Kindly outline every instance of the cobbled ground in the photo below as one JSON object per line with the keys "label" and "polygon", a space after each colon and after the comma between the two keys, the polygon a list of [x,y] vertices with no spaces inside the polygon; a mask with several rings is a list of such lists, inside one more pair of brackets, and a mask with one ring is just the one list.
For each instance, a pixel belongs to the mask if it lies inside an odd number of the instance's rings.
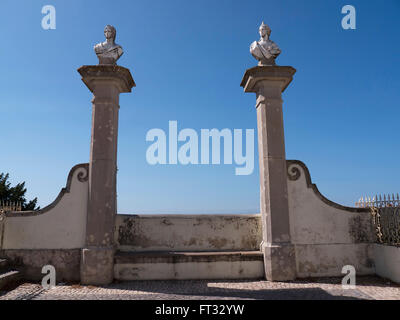
{"label": "cobbled ground", "polygon": [[9,291],[0,291],[0,300],[211,300],[231,300],[250,299],[273,300],[286,300],[290,299],[319,300],[355,299],[360,300],[400,300],[400,286],[382,278],[370,276],[366,277],[358,277],[355,289],[344,289],[341,284],[342,278],[328,278],[306,279],[288,282],[252,281],[237,280],[231,281],[199,280],[163,281],[138,281],[118,282],[105,286],[82,286],[78,284],[66,284],[60,283],[51,289],[46,290],[36,283],[24,283]]}

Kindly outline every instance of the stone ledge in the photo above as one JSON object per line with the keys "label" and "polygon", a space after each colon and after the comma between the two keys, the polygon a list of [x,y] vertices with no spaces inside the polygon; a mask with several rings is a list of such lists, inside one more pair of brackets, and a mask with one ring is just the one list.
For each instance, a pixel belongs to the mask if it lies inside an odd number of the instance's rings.
{"label": "stone ledge", "polygon": [[114,272],[114,278],[121,281],[128,280],[188,280],[211,279],[261,279],[264,275],[264,269],[263,256],[260,251],[238,251],[226,252],[222,251],[212,252],[165,252],[134,252],[124,253],[118,252],[115,257]]}
{"label": "stone ledge", "polygon": [[126,93],[131,92],[131,89],[136,86],[129,69],[116,65],[85,65],[78,68],[78,71],[82,77],[82,80],[86,85],[92,93],[94,89],[93,80],[97,80],[104,79],[108,80],[113,79],[119,81],[121,87],[120,88],[121,92]]}
{"label": "stone ledge", "polygon": [[208,262],[227,261],[231,262],[238,261],[263,261],[263,254],[259,251],[250,251],[214,252],[173,252],[163,251],[161,252],[116,252],[114,260],[115,264],[138,263],[179,263],[202,262]]}
{"label": "stone ledge", "polygon": [[285,90],[292,80],[293,75],[296,73],[296,69],[290,66],[255,66],[255,67],[248,69],[245,73],[242,79],[240,86],[243,87],[245,92],[256,92],[255,86],[258,81],[265,80],[271,80],[278,81],[282,82],[282,86],[281,91],[283,92]]}
{"label": "stone ledge", "polygon": [[13,271],[9,271],[2,274],[0,274],[0,289],[1,289],[11,284],[11,285],[17,283],[19,279],[20,281],[21,275],[19,271],[11,270]]}

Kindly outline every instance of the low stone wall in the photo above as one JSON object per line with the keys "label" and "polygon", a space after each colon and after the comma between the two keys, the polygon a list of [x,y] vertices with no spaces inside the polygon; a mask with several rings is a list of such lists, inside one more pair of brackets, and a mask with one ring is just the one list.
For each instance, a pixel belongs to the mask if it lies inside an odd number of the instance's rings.
{"label": "low stone wall", "polygon": [[54,266],[56,271],[56,278],[57,282],[72,281],[77,283],[80,279],[80,263],[81,249],[66,249],[62,250],[58,249],[36,249],[26,250],[22,249],[16,250],[10,249],[8,250],[0,250],[0,256],[6,258],[12,266],[20,271],[24,279],[36,281],[40,281],[45,275],[41,273],[43,266],[48,265]]}
{"label": "low stone wall", "polygon": [[[291,240],[295,247],[297,277],[341,276],[343,266],[350,265],[355,267],[357,274],[375,274],[373,244],[375,240],[371,217],[367,209],[345,207],[331,201],[322,196],[312,181],[307,167],[301,161],[288,161],[288,193],[291,233]],[[261,215],[244,215],[118,215],[116,225],[117,229],[116,238],[119,250],[131,252],[146,251],[258,251],[262,240]]]}
{"label": "low stone wall", "polygon": [[244,214],[242,215],[117,215],[116,228],[116,242],[119,250],[124,251],[245,251],[258,250],[262,239],[261,220],[261,216],[257,214],[255,215]]}
{"label": "low stone wall", "polygon": [[307,167],[300,161],[288,160],[287,164],[288,172],[288,193],[291,234],[291,241],[295,245],[298,277],[340,276],[343,265],[354,265],[357,274],[373,274],[374,270],[372,245],[375,240],[371,216],[368,209],[345,207],[326,199],[318,190],[315,184],[313,184]]}
{"label": "low stone wall", "polygon": [[264,275],[263,257],[259,249],[262,240],[261,215],[244,215],[117,215],[116,226],[116,241],[118,251],[115,258],[114,277],[119,280],[155,280],[168,279],[172,280],[193,279],[259,279]]}
{"label": "low stone wall", "polygon": [[[395,247],[376,245],[371,216],[367,209],[345,207],[330,201],[321,195],[316,186],[312,182],[307,168],[301,161],[288,161],[288,193],[291,240],[295,247],[297,277],[341,276],[343,265],[354,265],[358,274],[374,274],[376,269],[377,274],[398,281],[398,264],[399,248]],[[79,281],[80,250],[85,244],[88,193],[88,164],[74,166],[69,175],[67,184],[53,203],[44,209],[34,212],[9,212],[0,224],[0,256],[6,257],[23,271],[27,279],[41,279],[41,267],[47,264],[55,265],[58,279]],[[261,217],[258,213],[238,215],[117,215],[115,238],[117,249],[122,252],[215,252],[220,255],[217,260],[209,258],[216,276],[222,272],[224,263],[231,261],[226,257],[228,252],[259,252],[262,240]],[[254,261],[238,261],[230,274],[230,278],[239,277],[244,263],[251,265],[253,271],[248,274],[249,278],[261,274],[262,261],[258,258]],[[178,262],[185,266],[176,277],[189,278],[196,265],[202,270],[202,277],[206,276],[209,263],[185,261]],[[123,270],[136,270],[137,259],[133,258],[132,262]],[[123,278],[121,270],[115,270]]]}
{"label": "low stone wall", "polygon": [[374,274],[374,266],[372,246],[366,243],[342,244],[333,244],[310,244],[306,245],[302,244],[296,244],[295,246],[297,262],[297,276],[300,278],[316,277],[339,276],[345,276],[341,273],[343,266],[351,265],[355,268],[357,275],[369,275]]}
{"label": "low stone wall", "polygon": [[88,169],[87,164],[81,164],[72,168],[69,174],[66,187],[62,189],[57,198],[52,204],[40,210],[36,211],[7,212],[3,223],[0,246],[1,250],[14,249],[68,249],[83,248],[85,240],[88,185],[87,179],[88,175]]}
{"label": "low stone wall", "polygon": [[375,265],[375,271],[378,276],[389,279],[394,282],[400,283],[400,247],[394,246],[385,245],[377,244],[373,244],[373,250]]}
{"label": "low stone wall", "polygon": [[0,256],[8,259],[12,265],[22,271],[23,277],[30,280],[38,280],[42,278],[41,270],[43,266],[49,264],[55,267],[58,281],[79,281],[80,249],[84,246],[85,240],[87,203],[88,199],[88,164],[80,164],[72,168],[68,176],[66,187],[62,189],[55,201],[48,206],[38,211],[7,212],[4,220],[0,222]]}
{"label": "low stone wall", "polygon": [[247,252],[160,252],[130,253],[118,252],[115,258],[114,273],[115,279],[122,280],[186,280],[209,279],[262,279],[264,275],[263,254],[259,251],[251,251]]}

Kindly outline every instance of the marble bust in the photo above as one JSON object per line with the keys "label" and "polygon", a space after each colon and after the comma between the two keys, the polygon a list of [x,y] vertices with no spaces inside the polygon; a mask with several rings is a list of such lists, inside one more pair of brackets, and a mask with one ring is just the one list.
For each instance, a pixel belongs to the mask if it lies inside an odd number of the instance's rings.
{"label": "marble bust", "polygon": [[272,41],[269,39],[271,32],[271,30],[268,25],[266,25],[263,21],[259,28],[260,39],[259,41],[255,41],[251,44],[250,48],[250,52],[253,56],[253,57],[259,61],[258,66],[267,66],[276,65],[275,60],[281,52],[280,48]]}
{"label": "marble bust", "polygon": [[116,30],[112,25],[107,25],[104,30],[104,34],[106,39],[107,40],[94,46],[94,50],[99,60],[99,65],[105,64],[112,65],[116,65],[116,61],[122,56],[123,52],[122,47],[115,43],[116,34]]}

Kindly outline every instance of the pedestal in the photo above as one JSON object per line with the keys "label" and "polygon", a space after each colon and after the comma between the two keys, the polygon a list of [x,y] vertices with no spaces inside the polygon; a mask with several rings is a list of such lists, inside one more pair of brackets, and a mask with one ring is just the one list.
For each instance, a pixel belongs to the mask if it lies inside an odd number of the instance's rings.
{"label": "pedestal", "polygon": [[81,260],[81,283],[95,285],[110,284],[113,280],[114,232],[116,213],[116,182],[117,160],[118,119],[119,107],[119,94],[130,91],[135,84],[129,70],[120,66],[106,65],[97,65],[93,66],[82,66],[77,70],[82,75],[82,80],[93,94],[92,103],[93,107],[89,173],[89,194],[86,233],[86,248],[82,249]]}
{"label": "pedestal", "polygon": [[278,281],[293,280],[296,276],[296,264],[294,247],[291,242],[290,232],[286,164],[283,120],[281,95],[291,81],[296,70],[288,66],[257,66],[246,71],[241,84],[245,92],[255,92],[257,98],[256,102],[260,177],[260,206],[262,218],[263,238],[261,249],[264,254],[265,275],[267,280]]}

